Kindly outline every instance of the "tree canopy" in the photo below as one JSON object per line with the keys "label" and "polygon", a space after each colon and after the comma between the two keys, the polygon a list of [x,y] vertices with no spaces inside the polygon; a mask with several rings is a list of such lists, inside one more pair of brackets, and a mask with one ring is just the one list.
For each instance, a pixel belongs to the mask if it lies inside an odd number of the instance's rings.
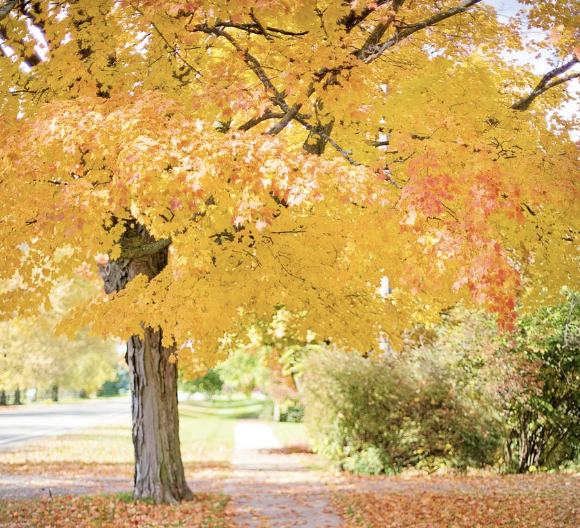
{"label": "tree canopy", "polygon": [[[378,333],[396,334],[418,319],[428,319],[459,301],[482,304],[510,325],[516,304],[524,295],[530,303],[578,280],[578,148],[570,138],[578,119],[556,114],[563,103],[576,100],[567,83],[578,76],[578,2],[538,3],[525,0],[526,15],[506,21],[481,0],[440,2],[394,0],[342,3],[322,0],[162,1],[45,1],[7,0],[0,4],[0,161],[0,247],[5,258],[0,277],[18,285],[0,295],[4,316],[29,314],[49,305],[48,293],[57,277],[75,272],[96,279],[99,265],[146,256],[169,247],[169,262],[157,276],[138,275],[118,292],[100,293],[76,311],[70,329],[90,323],[95,333],[125,337],[141,333],[143,327],[162,328],[165,343],[194,344],[196,362],[208,361],[217,341],[241,318],[269,316],[280,306],[302,315],[302,330],[362,349],[372,347]],[[547,52],[552,63],[541,80],[527,67],[510,60],[507,51]],[[393,293],[380,292],[381,277],[389,277]],[[525,35],[528,28],[546,35],[531,42]]]}

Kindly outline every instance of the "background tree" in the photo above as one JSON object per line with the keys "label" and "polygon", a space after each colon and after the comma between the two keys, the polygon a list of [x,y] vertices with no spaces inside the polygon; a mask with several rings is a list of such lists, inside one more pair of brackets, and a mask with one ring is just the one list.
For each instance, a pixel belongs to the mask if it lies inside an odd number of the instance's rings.
{"label": "background tree", "polygon": [[[95,276],[98,261],[106,290],[73,314],[63,329],[72,332],[90,322],[96,332],[128,338],[128,360],[132,374],[136,466],[135,495],[172,503],[192,496],[184,480],[177,429],[177,349],[184,343],[195,344],[194,364],[210,366],[219,358],[214,346],[240,315],[257,318],[273,314],[278,305],[304,315],[302,332],[368,351],[382,332],[395,337],[418,320],[428,320],[459,300],[484,304],[510,326],[517,296],[526,291],[531,301],[577,278],[578,194],[578,152],[568,133],[576,126],[576,117],[546,119],[573,96],[564,87],[576,75],[578,18],[575,1],[560,2],[557,10],[534,6],[526,20],[502,22],[482,0],[435,4],[429,1],[382,0],[364,5],[309,0],[299,4],[285,0],[202,1],[67,2],[4,0],[0,6],[0,85],[3,134],[0,140],[0,241],[5,260],[1,278],[18,279],[16,288],[2,295],[2,312],[21,317],[44,306],[55,278],[80,270]],[[521,33],[527,25],[554,33],[538,44],[552,51],[553,67],[539,82],[528,67],[507,63],[502,51],[523,49]],[[380,279],[387,274],[395,291],[387,298],[379,294]]]}
{"label": "background tree", "polygon": [[527,472],[543,467],[553,469],[577,456],[579,434],[578,423],[578,390],[580,381],[578,352],[579,320],[577,294],[564,290],[566,300],[552,306],[543,307],[521,318],[513,332],[501,334],[494,319],[485,314],[456,309],[446,316],[444,324],[433,330],[418,329],[407,335],[406,346],[416,354],[437,357],[438,364],[445,365],[452,379],[484,391],[487,405],[501,415],[505,426],[502,433],[507,471]]}
{"label": "background tree", "polygon": [[510,360],[513,355],[520,358],[520,364],[527,366],[528,382],[522,384],[521,390],[513,394],[510,400],[510,433],[507,452],[508,463],[519,472],[525,472],[543,467],[553,468],[568,460],[574,459],[580,448],[580,304],[576,293],[569,292],[566,301],[555,306],[542,308],[521,320],[513,337],[504,344],[503,351]]}
{"label": "background tree", "polygon": [[241,348],[235,352],[225,361],[219,364],[216,369],[225,386],[233,390],[238,390],[244,393],[246,397],[250,397],[255,388],[262,388],[265,386],[269,376],[269,370],[263,365],[262,358],[257,354],[252,355],[246,352]]}
{"label": "background tree", "polygon": [[113,378],[115,374],[114,367],[119,361],[116,342],[112,339],[104,340],[98,337],[90,336],[87,329],[80,329],[72,340],[62,336],[57,337],[54,333],[55,327],[66,314],[74,302],[80,302],[93,294],[94,287],[84,279],[57,282],[50,295],[52,309],[33,318],[8,320],[0,322],[0,364],[1,382],[3,387],[13,390],[18,387],[52,391],[56,400],[59,390],[71,390],[95,393],[105,381]]}
{"label": "background tree", "polygon": [[191,393],[201,392],[211,397],[220,394],[222,390],[224,382],[221,378],[218,370],[214,368],[208,370],[206,374],[192,379],[181,379],[180,384],[180,388],[185,391]]}

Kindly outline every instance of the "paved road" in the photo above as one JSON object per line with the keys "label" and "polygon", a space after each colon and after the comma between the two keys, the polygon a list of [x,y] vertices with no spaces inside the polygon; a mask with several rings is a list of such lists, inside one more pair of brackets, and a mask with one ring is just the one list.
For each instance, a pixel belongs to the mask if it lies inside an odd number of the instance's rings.
{"label": "paved road", "polygon": [[130,397],[106,400],[91,400],[86,402],[74,404],[42,404],[19,407],[10,407],[0,411],[0,450],[8,449],[23,443],[43,437],[61,434],[73,429],[91,427],[102,423],[114,421],[130,416],[131,410]]}

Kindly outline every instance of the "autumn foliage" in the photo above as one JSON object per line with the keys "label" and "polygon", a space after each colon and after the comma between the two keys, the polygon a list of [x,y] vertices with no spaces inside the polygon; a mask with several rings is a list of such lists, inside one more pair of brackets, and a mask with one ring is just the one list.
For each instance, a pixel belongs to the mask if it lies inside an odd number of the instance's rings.
{"label": "autumn foliage", "polygon": [[[560,1],[557,9],[522,0],[528,15],[506,20],[482,0],[341,2],[321,0],[67,1],[2,0],[0,10],[0,249],[2,255],[0,313],[6,320],[51,309],[49,294],[58,277],[80,274],[106,287],[71,313],[58,327],[70,336],[86,325],[96,334],[128,339],[128,362],[131,368],[136,456],[136,496],[174,503],[192,497],[183,477],[177,426],[177,355],[186,370],[204,370],[221,358],[214,350],[237,324],[270,316],[281,307],[300,315],[299,339],[309,334],[363,351],[376,347],[378,335],[389,335],[394,346],[403,330],[421,321],[429,323],[454,304],[479,305],[497,313],[503,326],[511,328],[519,301],[531,306],[578,280],[578,146],[570,139],[578,118],[558,115],[562,105],[576,100],[565,88],[579,76],[577,0]],[[541,79],[508,56],[523,50],[547,55],[546,73]],[[392,293],[379,288],[388,277]],[[528,30],[541,35],[530,41]]]}
{"label": "autumn foliage", "polygon": [[[380,331],[395,334],[415,318],[426,318],[461,299],[483,304],[509,323],[518,297],[526,294],[533,301],[545,286],[554,295],[558,285],[577,279],[578,148],[568,137],[576,118],[546,118],[572,96],[563,89],[577,61],[574,1],[554,12],[544,5],[531,8],[527,23],[546,32],[546,39],[527,44],[522,38],[523,22],[499,20],[492,8],[476,0],[436,7],[430,2],[381,1],[367,5],[285,0],[228,2],[79,2],[56,4],[6,1],[0,24],[3,54],[0,58],[2,102],[0,239],[5,260],[1,273],[5,279],[19,278],[18,289],[2,294],[4,314],[29,313],[46,304],[54,279],[77,271],[96,278],[97,264],[170,245],[169,265],[151,281],[138,277],[117,294],[99,294],[77,314],[75,325],[90,323],[98,334],[128,336],[141,331],[141,325],[163,328],[166,342],[195,342],[199,362],[239,315],[261,317],[282,303],[290,310],[307,313],[303,328],[365,350]],[[498,49],[520,50],[525,45],[548,49],[559,69],[541,87],[528,68],[510,63]],[[158,245],[153,248],[133,247],[123,236],[132,225],[144,227]],[[381,277],[387,275],[395,292],[387,300],[377,293]],[[526,111],[516,103],[532,94]]]}

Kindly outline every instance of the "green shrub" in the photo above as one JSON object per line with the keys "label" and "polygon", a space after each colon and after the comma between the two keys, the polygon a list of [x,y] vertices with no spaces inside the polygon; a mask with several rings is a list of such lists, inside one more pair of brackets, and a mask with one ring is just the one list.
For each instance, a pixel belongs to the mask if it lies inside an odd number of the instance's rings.
{"label": "green shrub", "polygon": [[289,407],[281,413],[281,421],[283,422],[298,423],[303,421],[304,417],[305,411],[304,407],[300,404],[296,404]]}
{"label": "green shrub", "polygon": [[499,414],[485,391],[455,365],[442,362],[422,348],[421,353],[384,359],[364,358],[357,354],[334,350],[312,356],[306,368],[304,394],[307,412],[306,421],[318,451],[349,471],[372,474],[397,472],[411,465],[431,472],[443,466],[461,468],[469,466],[481,467],[495,463],[500,456],[502,443],[502,429]]}
{"label": "green shrub", "polygon": [[179,388],[186,392],[192,393],[201,392],[209,396],[213,396],[218,395],[221,391],[224,383],[221,378],[219,372],[215,369],[209,369],[205,375],[194,379],[185,381],[181,375],[180,377]]}
{"label": "green shrub", "polygon": [[541,308],[520,320],[516,331],[506,339],[501,351],[509,359],[518,358],[522,366],[521,370],[525,375],[518,385],[518,391],[511,395],[508,404],[510,433],[506,450],[506,456],[510,469],[520,472],[534,471],[540,468],[552,469],[579,458],[580,452],[580,300],[577,294],[568,292],[566,301],[554,306]]}

